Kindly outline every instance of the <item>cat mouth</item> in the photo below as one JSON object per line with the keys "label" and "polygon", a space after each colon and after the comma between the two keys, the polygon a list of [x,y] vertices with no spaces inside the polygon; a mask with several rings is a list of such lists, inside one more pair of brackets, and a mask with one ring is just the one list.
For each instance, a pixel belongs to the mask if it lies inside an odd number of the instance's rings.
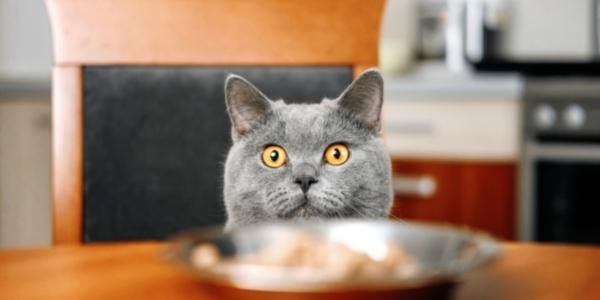
{"label": "cat mouth", "polygon": [[301,219],[318,218],[322,218],[335,217],[340,215],[340,211],[336,209],[332,209],[332,210],[321,207],[318,203],[318,199],[314,199],[308,195],[304,194],[305,195],[298,195],[298,197],[295,201],[295,205],[291,207],[282,214],[279,215],[280,218],[285,219]]}
{"label": "cat mouth", "polygon": [[309,217],[310,215],[309,208],[305,206],[303,206],[299,208],[292,214],[298,217]]}
{"label": "cat mouth", "polygon": [[313,207],[307,202],[306,202],[289,212],[287,215],[288,218],[308,218],[317,216],[321,215],[320,211]]}

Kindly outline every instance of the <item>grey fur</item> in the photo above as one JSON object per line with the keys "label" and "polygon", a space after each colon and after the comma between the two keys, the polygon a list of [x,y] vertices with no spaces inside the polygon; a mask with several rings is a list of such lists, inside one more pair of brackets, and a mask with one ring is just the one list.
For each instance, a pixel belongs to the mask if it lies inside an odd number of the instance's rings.
{"label": "grey fur", "polygon": [[[324,99],[318,104],[286,104],[283,100],[273,101],[266,98],[258,89],[241,77],[234,75],[228,77],[225,84],[226,103],[232,123],[232,136],[234,143],[228,154],[225,169],[224,198],[228,216],[226,228],[230,229],[259,222],[284,219],[307,218],[382,218],[388,216],[392,201],[390,158],[379,135],[381,106],[383,99],[383,81],[377,70],[369,70],[358,77],[336,100]],[[273,144],[280,145],[287,151],[288,163],[280,168],[269,168],[262,163],[261,154],[264,147]],[[350,157],[346,163],[336,166],[325,164],[323,154],[328,145],[339,142],[345,143],[350,150]],[[304,193],[295,180],[308,172],[318,180]]]}

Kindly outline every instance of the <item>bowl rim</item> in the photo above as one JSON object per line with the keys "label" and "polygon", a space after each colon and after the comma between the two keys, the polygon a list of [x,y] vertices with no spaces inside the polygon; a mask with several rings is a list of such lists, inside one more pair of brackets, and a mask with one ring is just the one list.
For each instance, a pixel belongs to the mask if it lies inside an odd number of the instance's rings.
{"label": "bowl rim", "polygon": [[[472,257],[470,263],[450,274],[432,273],[409,280],[389,280],[377,281],[372,279],[366,280],[315,282],[303,286],[301,282],[290,283],[286,285],[276,284],[256,284],[256,282],[235,280],[228,276],[216,272],[210,268],[202,268],[194,265],[190,262],[188,252],[195,246],[203,242],[207,242],[216,238],[241,232],[255,230],[270,226],[283,226],[289,228],[297,229],[306,224],[310,226],[316,226],[311,222],[302,221],[292,222],[272,222],[250,225],[240,229],[225,231],[223,226],[213,226],[205,228],[187,230],[177,234],[168,239],[168,246],[160,252],[163,259],[199,279],[203,284],[254,291],[272,292],[315,293],[349,291],[387,291],[411,289],[417,289],[431,286],[452,285],[462,282],[462,275],[467,272],[491,262],[501,254],[501,249],[498,239],[485,232],[458,225],[411,221],[385,220],[344,219],[346,220],[324,220],[323,223],[336,224],[348,224],[352,223],[365,224],[387,224],[384,226],[409,226],[417,228],[439,231],[446,231],[462,235],[468,239],[477,249],[476,256]],[[277,270],[282,271],[296,268],[292,267],[254,266],[257,272],[261,272]]]}

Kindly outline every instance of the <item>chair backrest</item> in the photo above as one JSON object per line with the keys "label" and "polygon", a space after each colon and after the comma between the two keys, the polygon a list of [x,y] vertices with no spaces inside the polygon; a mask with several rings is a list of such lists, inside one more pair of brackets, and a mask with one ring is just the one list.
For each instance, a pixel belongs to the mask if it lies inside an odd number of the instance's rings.
{"label": "chair backrest", "polygon": [[135,0],[46,0],[50,15],[54,44],[53,93],[53,142],[52,167],[54,244],[90,242],[110,240],[159,239],[185,228],[222,223],[225,219],[221,193],[223,161],[230,143],[229,122],[225,112],[222,85],[226,73],[231,72],[246,76],[273,99],[280,97],[294,101],[318,101],[325,96],[334,97],[362,70],[376,65],[380,19],[385,1],[339,0],[332,1],[310,0],[163,0],[159,1]]}

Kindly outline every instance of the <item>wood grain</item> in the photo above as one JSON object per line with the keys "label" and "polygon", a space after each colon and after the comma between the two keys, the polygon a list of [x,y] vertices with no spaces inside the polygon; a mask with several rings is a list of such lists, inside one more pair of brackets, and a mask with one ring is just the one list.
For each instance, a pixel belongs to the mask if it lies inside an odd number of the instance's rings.
{"label": "wood grain", "polygon": [[69,244],[80,243],[82,239],[83,174],[83,119],[82,76],[81,67],[54,67],[53,74],[52,105],[52,190],[53,244]]}
{"label": "wood grain", "polygon": [[332,1],[310,0],[228,0],[171,0],[167,1],[127,0],[46,0],[52,25],[55,65],[107,64],[242,65],[282,64],[287,65],[355,65],[376,66],[380,23],[385,0],[336,0]]}
{"label": "wood grain", "polygon": [[376,66],[376,64],[357,64],[353,66],[353,75],[355,78],[362,73],[368,69],[372,68]]}
{"label": "wood grain", "polygon": [[508,243],[503,245],[503,253],[501,258],[489,266],[466,276],[462,287],[458,289],[455,295],[455,299],[484,299],[488,300],[513,299],[543,299],[547,300],[556,299],[600,299],[600,272],[596,271],[600,268],[600,248],[591,246],[585,247],[578,247],[562,245],[552,245]]}
{"label": "wood grain", "polygon": [[515,238],[516,167],[513,163],[459,162],[393,160],[393,171],[395,175],[424,176],[431,176],[437,184],[437,191],[432,197],[425,199],[410,196],[396,195],[392,213],[394,217],[425,221],[446,222],[454,224],[463,225],[488,232],[498,237],[511,240]]}
{"label": "wood grain", "polygon": [[[116,244],[63,246],[47,249],[0,251],[0,298],[5,299],[154,299],[216,299],[193,277],[161,260],[160,253],[168,245],[153,243],[136,243],[132,244]],[[600,254],[600,247],[576,247],[570,246],[508,243],[503,245],[501,257],[491,264],[466,276],[454,294],[454,300],[507,299],[515,300],[544,299],[600,299]]]}

